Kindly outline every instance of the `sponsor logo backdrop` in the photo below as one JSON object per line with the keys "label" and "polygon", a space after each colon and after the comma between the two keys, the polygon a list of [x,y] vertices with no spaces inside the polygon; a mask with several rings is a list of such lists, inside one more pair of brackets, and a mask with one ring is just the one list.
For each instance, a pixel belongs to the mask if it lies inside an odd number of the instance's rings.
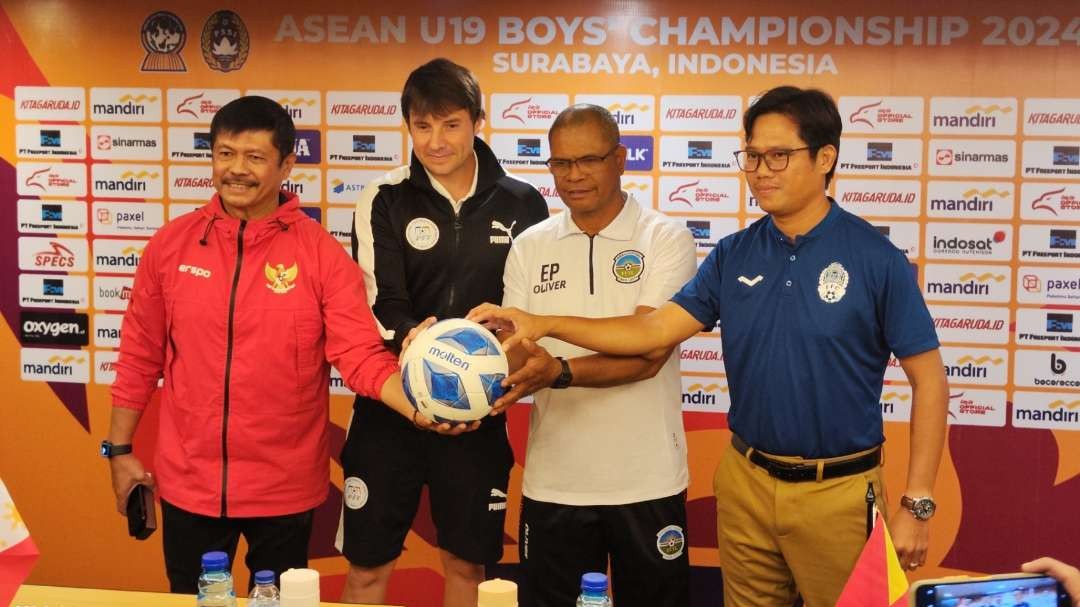
{"label": "sponsor logo backdrop", "polygon": [[[1068,513],[1080,497],[1080,256],[1080,84],[1066,68],[1080,59],[1080,20],[1065,2],[1026,6],[997,2],[959,6],[886,0],[867,17],[864,5],[843,0],[820,12],[796,2],[704,8],[691,2],[646,3],[629,12],[624,2],[556,3],[522,9],[484,0],[452,13],[436,2],[411,2],[394,9],[327,1],[306,4],[240,1],[224,11],[214,2],[51,2],[2,0],[0,9],[0,229],[0,269],[2,273],[0,367],[6,381],[0,441],[0,476],[12,488],[43,552],[31,582],[164,590],[159,535],[147,543],[131,542],[112,506],[107,467],[94,453],[106,430],[120,322],[145,242],[164,222],[191,211],[209,197],[209,121],[218,107],[244,93],[264,94],[284,104],[301,129],[297,167],[285,186],[299,195],[312,216],[347,246],[352,207],[366,182],[409,159],[409,142],[398,105],[398,92],[410,68],[441,55],[471,66],[481,81],[488,118],[482,133],[506,167],[538,186],[556,213],[563,208],[542,163],[549,153],[544,131],[567,103],[589,101],[613,111],[632,155],[623,185],[643,203],[681,219],[695,235],[702,258],[718,239],[760,218],[760,210],[740,178],[731,153],[742,146],[741,116],[761,90],[783,83],[824,88],[838,100],[845,129],[833,193],[842,206],[870,220],[909,256],[932,309],[951,383],[950,436],[936,491],[940,505],[925,575],[1014,570],[1020,561],[1044,553],[1080,563],[1080,520]],[[683,400],[690,452],[689,543],[696,605],[715,604],[720,582],[710,478],[726,440],[729,397],[719,337],[713,332],[683,344]],[[390,602],[421,606],[438,603],[439,564],[429,513],[421,511],[391,584]],[[912,390],[894,359],[879,404],[886,421],[888,494],[895,499],[904,490]],[[330,500],[318,511],[310,557],[323,574],[323,597],[337,598],[347,564],[331,547],[344,479],[335,460]],[[516,456],[501,574],[512,576],[517,557],[517,516],[528,406],[509,411]],[[350,415],[350,399],[336,375],[332,390],[332,451],[338,453]],[[157,414],[152,406],[137,437],[137,451],[151,467]],[[123,571],[92,556],[122,554]]]}

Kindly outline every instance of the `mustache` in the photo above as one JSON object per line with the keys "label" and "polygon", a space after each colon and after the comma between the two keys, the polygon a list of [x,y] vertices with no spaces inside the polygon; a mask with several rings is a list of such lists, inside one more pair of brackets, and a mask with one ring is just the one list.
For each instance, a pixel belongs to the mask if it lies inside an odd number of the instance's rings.
{"label": "mustache", "polygon": [[225,179],[221,182],[225,185],[236,185],[253,186],[257,186],[259,182],[247,180],[231,179]]}

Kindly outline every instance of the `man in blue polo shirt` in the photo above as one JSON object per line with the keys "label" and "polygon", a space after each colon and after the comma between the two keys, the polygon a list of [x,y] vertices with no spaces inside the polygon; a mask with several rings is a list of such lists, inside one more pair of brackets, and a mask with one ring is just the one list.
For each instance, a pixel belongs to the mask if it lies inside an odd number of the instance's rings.
{"label": "man in blue polo shirt", "polygon": [[866,539],[869,499],[884,505],[881,468],[882,420],[879,398],[890,353],[896,355],[913,389],[910,458],[905,492],[889,526],[902,565],[913,570],[924,563],[934,502],[931,495],[944,442],[948,391],[934,327],[906,256],[868,223],[842,209],[825,194],[835,169],[842,125],[835,103],[822,91],[780,87],[768,91],[750,107],[743,118],[748,145],[736,155],[752,192],[767,216],[718,243],[690,282],[666,304],[649,314],[601,319],[530,315],[515,309],[483,305],[469,316],[516,331],[504,344],[508,349],[521,340],[550,336],[596,351],[625,356],[660,351],[720,322],[732,404],[728,415],[733,444],[717,469],[714,483],[718,504],[718,540],[724,576],[725,606],[791,605],[799,593],[809,607],[834,605]]}

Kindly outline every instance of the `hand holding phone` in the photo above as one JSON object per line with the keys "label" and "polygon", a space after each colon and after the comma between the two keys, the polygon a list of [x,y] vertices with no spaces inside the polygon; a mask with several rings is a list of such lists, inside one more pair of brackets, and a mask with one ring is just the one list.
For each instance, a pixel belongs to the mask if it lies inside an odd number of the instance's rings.
{"label": "hand holding phone", "polygon": [[1050,576],[1023,574],[995,575],[977,578],[959,577],[918,581],[909,592],[910,605],[917,607],[1072,607],[1073,602],[1060,583]]}
{"label": "hand holding phone", "polygon": [[128,496],[126,507],[126,513],[129,535],[139,540],[144,540],[151,536],[156,528],[156,513],[153,490],[149,486],[142,484],[136,484],[132,488]]}

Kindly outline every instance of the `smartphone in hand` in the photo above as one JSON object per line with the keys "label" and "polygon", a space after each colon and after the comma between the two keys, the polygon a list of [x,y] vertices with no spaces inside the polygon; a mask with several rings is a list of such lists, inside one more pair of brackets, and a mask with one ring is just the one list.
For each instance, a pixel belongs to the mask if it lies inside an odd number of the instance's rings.
{"label": "smartphone in hand", "polygon": [[129,535],[139,540],[144,540],[151,536],[156,528],[156,512],[153,492],[147,485],[136,484],[129,493],[126,508]]}

